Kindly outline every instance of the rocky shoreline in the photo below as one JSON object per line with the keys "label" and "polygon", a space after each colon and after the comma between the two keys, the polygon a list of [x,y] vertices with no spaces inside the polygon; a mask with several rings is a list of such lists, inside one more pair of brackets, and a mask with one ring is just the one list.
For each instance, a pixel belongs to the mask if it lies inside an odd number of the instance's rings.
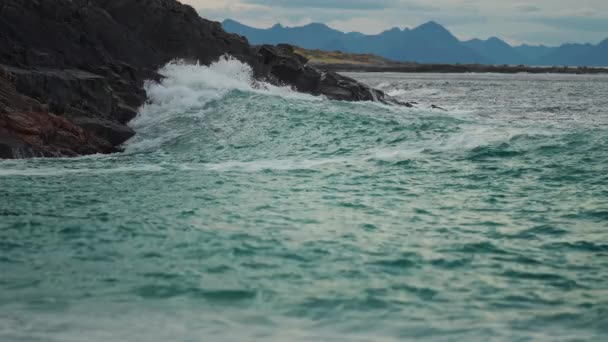
{"label": "rocky shoreline", "polygon": [[352,101],[375,101],[403,104],[391,99],[383,93],[331,71],[322,71],[310,65],[288,45],[270,46],[250,46],[245,38],[225,32],[218,23],[201,18],[193,8],[173,0],[57,0],[51,1],[5,0],[0,4],[0,158],[61,157],[120,151],[120,145],[136,133],[126,124],[137,115],[137,110],[147,99],[142,86],[146,80],[159,80],[158,68],[175,59],[210,64],[226,53],[252,66],[256,78],[275,84],[288,85],[299,91],[317,95],[323,95],[330,99]]}

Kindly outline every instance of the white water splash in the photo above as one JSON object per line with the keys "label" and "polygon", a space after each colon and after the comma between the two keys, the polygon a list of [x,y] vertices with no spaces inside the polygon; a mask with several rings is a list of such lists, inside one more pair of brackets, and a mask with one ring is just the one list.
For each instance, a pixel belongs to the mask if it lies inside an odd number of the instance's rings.
{"label": "white water splash", "polygon": [[256,95],[274,96],[293,99],[310,100],[322,100],[323,98],[296,92],[288,87],[281,87],[255,80],[250,66],[230,56],[223,56],[216,62],[208,66],[197,64],[188,64],[182,61],[174,61],[167,64],[158,71],[164,78],[159,82],[147,81],[144,87],[148,97],[147,103],[141,107],[137,117],[129,124],[138,134],[127,143],[127,150],[139,150],[157,146],[184,133],[166,124],[171,120],[184,117],[197,118],[204,117],[206,108],[211,102],[221,100],[233,91],[238,91]]}

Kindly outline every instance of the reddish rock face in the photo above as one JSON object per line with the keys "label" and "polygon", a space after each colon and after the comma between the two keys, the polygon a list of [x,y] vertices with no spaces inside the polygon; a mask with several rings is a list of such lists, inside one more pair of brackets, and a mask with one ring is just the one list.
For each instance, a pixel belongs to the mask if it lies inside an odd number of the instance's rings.
{"label": "reddish rock face", "polygon": [[44,157],[72,156],[96,153],[108,153],[116,150],[112,145],[88,131],[78,126],[68,119],[48,112],[47,106],[41,105],[38,101],[24,95],[18,94],[13,84],[4,77],[0,77],[0,158],[17,158],[33,156]]}
{"label": "reddish rock face", "polygon": [[8,131],[11,137],[23,142],[25,146],[20,149],[11,150],[11,155],[4,157],[17,158],[22,154],[28,152],[36,156],[52,157],[65,156],[72,156],[96,153],[100,153],[116,151],[112,146],[76,125],[67,119],[47,112],[13,112],[3,114],[0,118],[0,127]]}

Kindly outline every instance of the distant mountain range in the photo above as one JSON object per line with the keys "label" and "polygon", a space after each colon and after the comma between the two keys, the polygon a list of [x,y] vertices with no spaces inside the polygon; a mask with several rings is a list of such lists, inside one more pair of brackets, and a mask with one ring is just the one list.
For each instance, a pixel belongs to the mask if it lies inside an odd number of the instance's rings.
{"label": "distant mountain range", "polygon": [[261,29],[248,26],[229,19],[222,23],[224,30],[247,37],[251,44],[272,44],[287,43],[309,49],[317,49],[329,51],[341,51],[349,53],[366,53],[375,54],[392,60],[425,63],[497,64],[549,66],[561,65],[578,66],[608,66],[608,39],[596,45],[588,44],[565,44],[558,47],[536,46],[528,45],[512,46],[499,38],[493,37],[486,40],[475,39],[466,41],[460,41],[442,25],[432,21],[412,29],[393,28],[376,35],[367,35],[357,32],[345,33],[331,28],[323,24],[313,23],[298,27],[285,27],[279,24],[267,29]]}

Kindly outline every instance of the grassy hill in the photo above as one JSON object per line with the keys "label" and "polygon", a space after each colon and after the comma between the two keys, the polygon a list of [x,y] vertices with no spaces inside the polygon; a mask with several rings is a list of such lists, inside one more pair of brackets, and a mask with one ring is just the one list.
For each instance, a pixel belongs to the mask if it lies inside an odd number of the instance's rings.
{"label": "grassy hill", "polygon": [[307,58],[311,64],[338,64],[361,65],[390,65],[395,63],[394,61],[372,54],[364,54],[346,53],[339,51],[324,51],[316,49],[314,50],[305,49],[298,47],[294,47],[295,52]]}

